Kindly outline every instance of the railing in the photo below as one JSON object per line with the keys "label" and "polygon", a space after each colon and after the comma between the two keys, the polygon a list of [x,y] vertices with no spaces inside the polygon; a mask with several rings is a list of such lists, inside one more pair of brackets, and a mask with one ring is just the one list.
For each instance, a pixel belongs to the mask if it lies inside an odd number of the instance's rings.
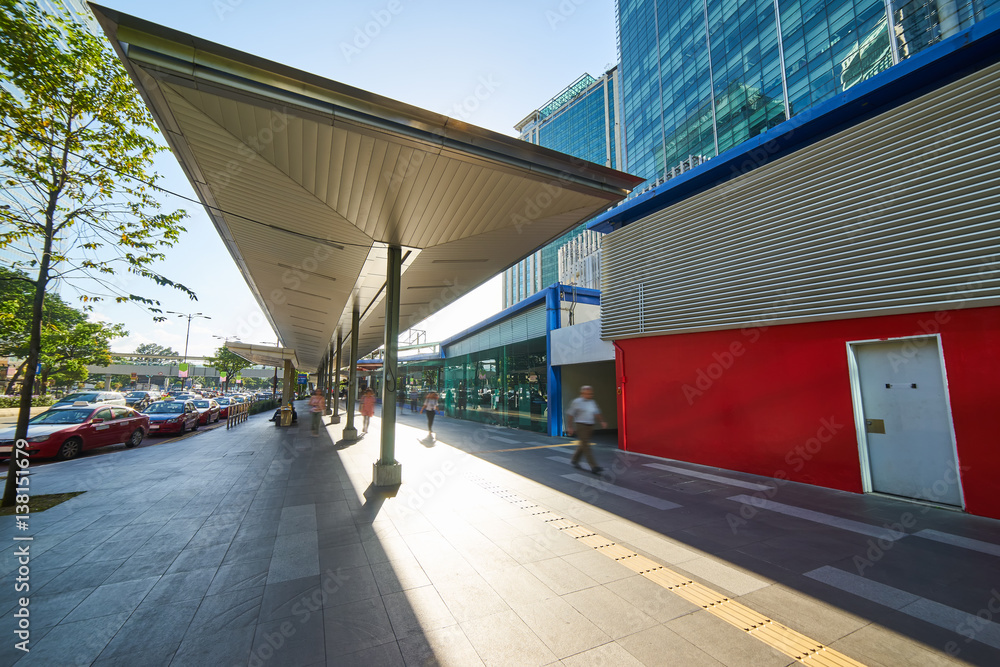
{"label": "railing", "polygon": [[250,412],[251,402],[243,403],[230,403],[227,415],[227,429],[234,427],[248,419]]}

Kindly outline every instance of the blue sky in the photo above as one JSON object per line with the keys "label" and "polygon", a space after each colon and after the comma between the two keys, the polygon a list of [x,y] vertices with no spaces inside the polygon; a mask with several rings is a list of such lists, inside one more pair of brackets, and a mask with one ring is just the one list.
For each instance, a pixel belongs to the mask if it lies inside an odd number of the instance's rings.
{"label": "blue sky", "polygon": [[[510,0],[503,2],[416,1],[412,0],[329,2],[242,0],[180,0],[167,3],[136,0],[105,0],[101,4],[187,33],[512,136],[514,125],[586,71],[597,77],[616,60],[614,0]],[[201,312],[213,318],[192,321],[189,354],[211,354],[221,343],[220,337],[238,336],[247,343],[275,340],[251,294],[201,206],[163,194],[165,206],[187,209],[191,217],[184,223],[188,230],[161,267],[164,274],[192,288],[200,298],[196,303],[172,291],[142,284],[143,294],[161,300],[164,308],[188,313]],[[97,317],[124,322],[132,335],[115,343],[114,350],[126,351],[149,341],[183,351],[187,320],[175,317],[159,325],[136,306],[107,305],[97,309]],[[432,341],[458,332],[500,310],[500,281],[496,278],[423,324]],[[164,154],[157,164],[166,188],[190,197],[195,196],[171,154]],[[484,80],[493,91],[482,100],[471,97]]]}

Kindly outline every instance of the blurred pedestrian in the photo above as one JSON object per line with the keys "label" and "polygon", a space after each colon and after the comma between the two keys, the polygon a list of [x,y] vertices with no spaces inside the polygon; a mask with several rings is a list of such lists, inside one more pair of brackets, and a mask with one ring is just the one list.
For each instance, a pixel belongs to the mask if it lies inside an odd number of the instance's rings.
{"label": "blurred pedestrian", "polygon": [[309,404],[312,417],[312,437],[318,437],[322,423],[322,417],[325,404],[324,398],[321,391],[317,388],[313,392],[309,400]]}
{"label": "blurred pedestrian", "polygon": [[428,425],[428,438],[433,437],[432,429],[435,415],[438,408],[438,393],[432,390],[426,396],[421,410],[426,414]]}
{"label": "blurred pedestrian", "polygon": [[590,447],[594,425],[599,422],[602,428],[607,428],[607,423],[603,418],[599,407],[593,399],[594,392],[592,386],[585,385],[580,388],[580,395],[572,401],[566,413],[567,421],[567,433],[572,436],[575,431],[578,441],[578,446],[573,455],[571,461],[574,467],[582,469],[579,463],[580,457],[585,457],[593,473],[597,474],[604,470],[597,464]]}
{"label": "blurred pedestrian", "polygon": [[361,399],[361,413],[363,417],[363,426],[362,433],[367,433],[369,425],[370,419],[374,414],[376,399],[376,394],[370,387],[363,392]]}

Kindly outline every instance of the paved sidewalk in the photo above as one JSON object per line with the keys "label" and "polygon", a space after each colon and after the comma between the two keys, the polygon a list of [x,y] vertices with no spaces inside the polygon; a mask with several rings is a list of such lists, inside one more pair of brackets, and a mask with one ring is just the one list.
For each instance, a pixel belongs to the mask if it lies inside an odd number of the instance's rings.
{"label": "paved sidewalk", "polygon": [[[424,440],[424,417],[403,412],[397,427],[397,458],[403,465],[404,485],[388,496],[370,486],[380,421],[357,443],[339,442],[342,423],[313,439],[304,420],[302,427],[276,428],[261,414],[232,430],[218,429],[184,441],[39,467],[30,480],[34,494],[84,490],[88,492],[31,519],[27,533],[17,531],[11,517],[0,517],[0,664],[35,665],[581,665],[787,665],[799,662],[760,637],[783,626],[866,665],[1000,665],[1000,523],[889,499],[843,493],[667,460],[631,455],[603,446],[596,453],[606,472],[600,477],[571,468],[565,439],[439,418],[437,440]],[[30,654],[14,648],[17,567],[15,535],[30,535]],[[766,628],[754,635],[720,611],[728,597]],[[720,597],[713,613],[692,602],[692,591]]]}

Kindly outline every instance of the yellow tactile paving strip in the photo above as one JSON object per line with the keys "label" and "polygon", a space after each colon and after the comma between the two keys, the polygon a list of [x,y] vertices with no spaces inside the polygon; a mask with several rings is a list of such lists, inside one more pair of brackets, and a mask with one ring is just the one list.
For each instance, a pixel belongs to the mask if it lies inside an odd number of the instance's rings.
{"label": "yellow tactile paving strip", "polygon": [[554,529],[572,537],[655,583],[801,663],[827,667],[865,667],[864,664],[787,627],[705,586],[573,521],[540,507],[535,503],[485,479],[473,477],[473,481],[493,494],[526,511]]}

